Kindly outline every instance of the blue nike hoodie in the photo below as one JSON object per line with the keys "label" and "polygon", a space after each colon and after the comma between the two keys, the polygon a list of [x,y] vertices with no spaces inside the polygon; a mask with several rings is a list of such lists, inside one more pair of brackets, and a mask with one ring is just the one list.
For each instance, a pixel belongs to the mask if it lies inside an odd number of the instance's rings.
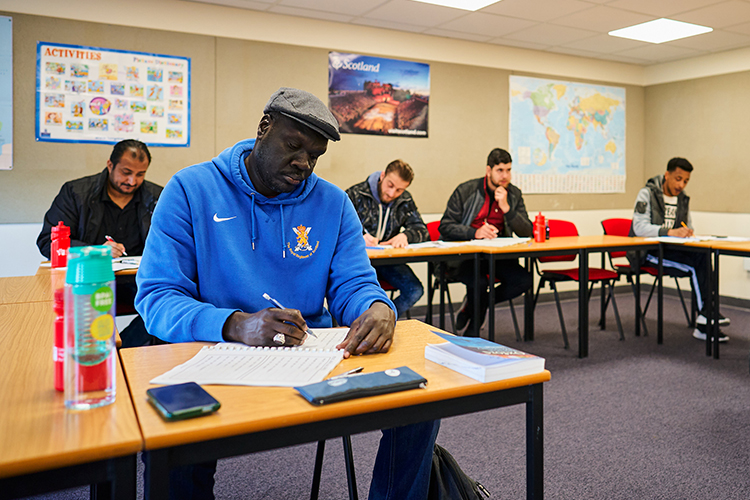
{"label": "blue nike hoodie", "polygon": [[255,190],[243,162],[254,146],[256,139],[248,139],[225,150],[212,160],[183,169],[174,175],[166,185],[155,210],[137,278],[138,291],[135,304],[150,333],[168,342],[203,341],[222,341],[222,326],[234,311],[255,312],[272,306],[262,295],[267,293],[288,308],[299,309],[310,327],[331,327],[331,313],[341,325],[349,325],[376,301],[382,301],[395,309],[379,285],[367,255],[358,216],[344,191],[313,174],[292,192],[267,198]]}

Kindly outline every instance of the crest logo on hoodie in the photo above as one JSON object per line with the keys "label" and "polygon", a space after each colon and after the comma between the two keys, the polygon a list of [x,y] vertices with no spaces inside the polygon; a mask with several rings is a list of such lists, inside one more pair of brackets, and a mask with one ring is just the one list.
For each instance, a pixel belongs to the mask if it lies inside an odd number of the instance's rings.
{"label": "crest logo on hoodie", "polygon": [[309,242],[309,234],[312,228],[301,225],[292,228],[297,237],[296,245],[292,250],[291,243],[286,243],[291,253],[298,258],[302,259],[310,257],[311,255],[315,253],[319,245],[319,241],[316,242],[315,248],[312,247]]}

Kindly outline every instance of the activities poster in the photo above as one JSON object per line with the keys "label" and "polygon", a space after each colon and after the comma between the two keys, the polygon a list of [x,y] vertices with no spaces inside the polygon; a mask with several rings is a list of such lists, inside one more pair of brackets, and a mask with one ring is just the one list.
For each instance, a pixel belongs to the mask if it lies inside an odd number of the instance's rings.
{"label": "activities poster", "polygon": [[115,143],[125,139],[137,139],[151,146],[190,146],[190,58],[90,47],[37,42],[37,64],[36,137],[37,141]]}
{"label": "activities poster", "polygon": [[417,137],[428,137],[428,116],[430,85],[430,69],[428,64],[352,54],[329,52],[329,108],[337,119],[342,133],[386,135]]}
{"label": "activities poster", "polygon": [[12,37],[12,18],[0,15],[0,170],[9,170],[13,168],[12,148],[13,144],[13,93],[12,52],[13,48]]}
{"label": "activities poster", "polygon": [[514,164],[514,182],[526,193],[625,193],[626,167],[625,159],[626,103],[625,88],[516,76],[510,76],[510,146]]}

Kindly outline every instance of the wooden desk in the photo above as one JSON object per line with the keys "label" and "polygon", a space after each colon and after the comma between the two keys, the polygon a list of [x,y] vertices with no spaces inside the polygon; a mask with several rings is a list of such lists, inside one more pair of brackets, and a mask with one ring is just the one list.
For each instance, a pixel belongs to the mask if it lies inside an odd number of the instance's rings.
{"label": "wooden desk", "polygon": [[52,301],[51,280],[50,272],[33,276],[11,277],[0,278],[0,305],[34,302]]}
{"label": "wooden desk", "polygon": [[[540,243],[533,242],[500,248],[488,246],[478,248],[487,256],[489,263],[489,276],[494,277],[496,259],[527,258],[526,267],[533,277],[533,259],[543,256],[564,255],[574,253],[578,253],[579,279],[579,292],[578,296],[579,318],[579,357],[588,357],[588,324],[589,318],[588,295],[588,257],[590,253],[627,250],[634,250],[638,251],[658,248],[658,242],[649,241],[644,238],[625,237],[606,235],[592,236],[555,237]],[[525,340],[534,340],[533,297],[533,286],[525,295],[525,313],[524,336]],[[640,334],[640,296],[636,293],[636,335]],[[494,341],[494,314],[489,314],[489,339]],[[490,308],[495,302],[494,286],[490,286]],[[635,273],[637,290],[640,289],[639,273]]]}
{"label": "wooden desk", "polygon": [[527,432],[527,498],[543,498],[543,432],[542,383],[550,379],[548,370],[536,375],[484,384],[424,359],[424,348],[427,343],[442,342],[424,323],[413,320],[399,322],[390,353],[355,357],[343,361],[334,371],[334,375],[360,365],[370,372],[406,365],[428,379],[427,389],[377,396],[316,407],[308,403],[293,388],[261,387],[209,386],[207,390],[223,404],[216,414],[180,422],[165,422],[147,402],[145,392],[150,387],[149,380],[192,357],[205,343],[192,343],[142,347],[122,350],[121,356],[150,460],[146,482],[151,485],[151,498],[168,498],[168,470],[172,467],[369,431],[522,403],[526,404]]}
{"label": "wooden desk", "polygon": [[[475,265],[475,273],[479,273],[479,261],[481,254],[481,248],[466,243],[466,245],[454,246],[442,248],[416,248],[410,247],[395,249],[386,249],[382,250],[368,249],[367,253],[373,266],[402,264],[407,263],[424,262],[428,263],[427,306],[426,321],[431,324],[433,316],[432,311],[434,264],[436,263],[460,260],[474,259]],[[439,315],[439,327],[445,329],[445,289],[441,287]],[[440,272],[441,276],[440,283],[445,285],[445,267],[441,266]],[[479,294],[479,287],[478,282],[475,287],[475,295]],[[475,312],[478,314],[478,305]]]}
{"label": "wooden desk", "polygon": [[49,301],[0,306],[0,431],[0,497],[15,498],[94,483],[99,483],[92,490],[106,488],[113,498],[135,498],[135,456],[142,447],[142,440],[129,394],[122,371],[118,362],[116,402],[112,405],[84,412],[74,412],[64,409],[64,395],[53,388],[53,364],[51,359],[54,315]]}

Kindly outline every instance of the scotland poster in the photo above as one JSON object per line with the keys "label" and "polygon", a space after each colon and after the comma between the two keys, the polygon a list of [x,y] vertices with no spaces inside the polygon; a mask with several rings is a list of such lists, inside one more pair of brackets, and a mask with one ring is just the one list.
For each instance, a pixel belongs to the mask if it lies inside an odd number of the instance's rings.
{"label": "scotland poster", "polygon": [[342,133],[382,135],[414,137],[428,137],[428,117],[430,82],[430,69],[428,64],[352,54],[329,52],[329,108],[337,119]]}
{"label": "scotland poster", "polygon": [[90,47],[37,42],[36,103],[36,140],[54,142],[115,143],[125,139],[137,139],[151,146],[190,146],[190,58]]}

